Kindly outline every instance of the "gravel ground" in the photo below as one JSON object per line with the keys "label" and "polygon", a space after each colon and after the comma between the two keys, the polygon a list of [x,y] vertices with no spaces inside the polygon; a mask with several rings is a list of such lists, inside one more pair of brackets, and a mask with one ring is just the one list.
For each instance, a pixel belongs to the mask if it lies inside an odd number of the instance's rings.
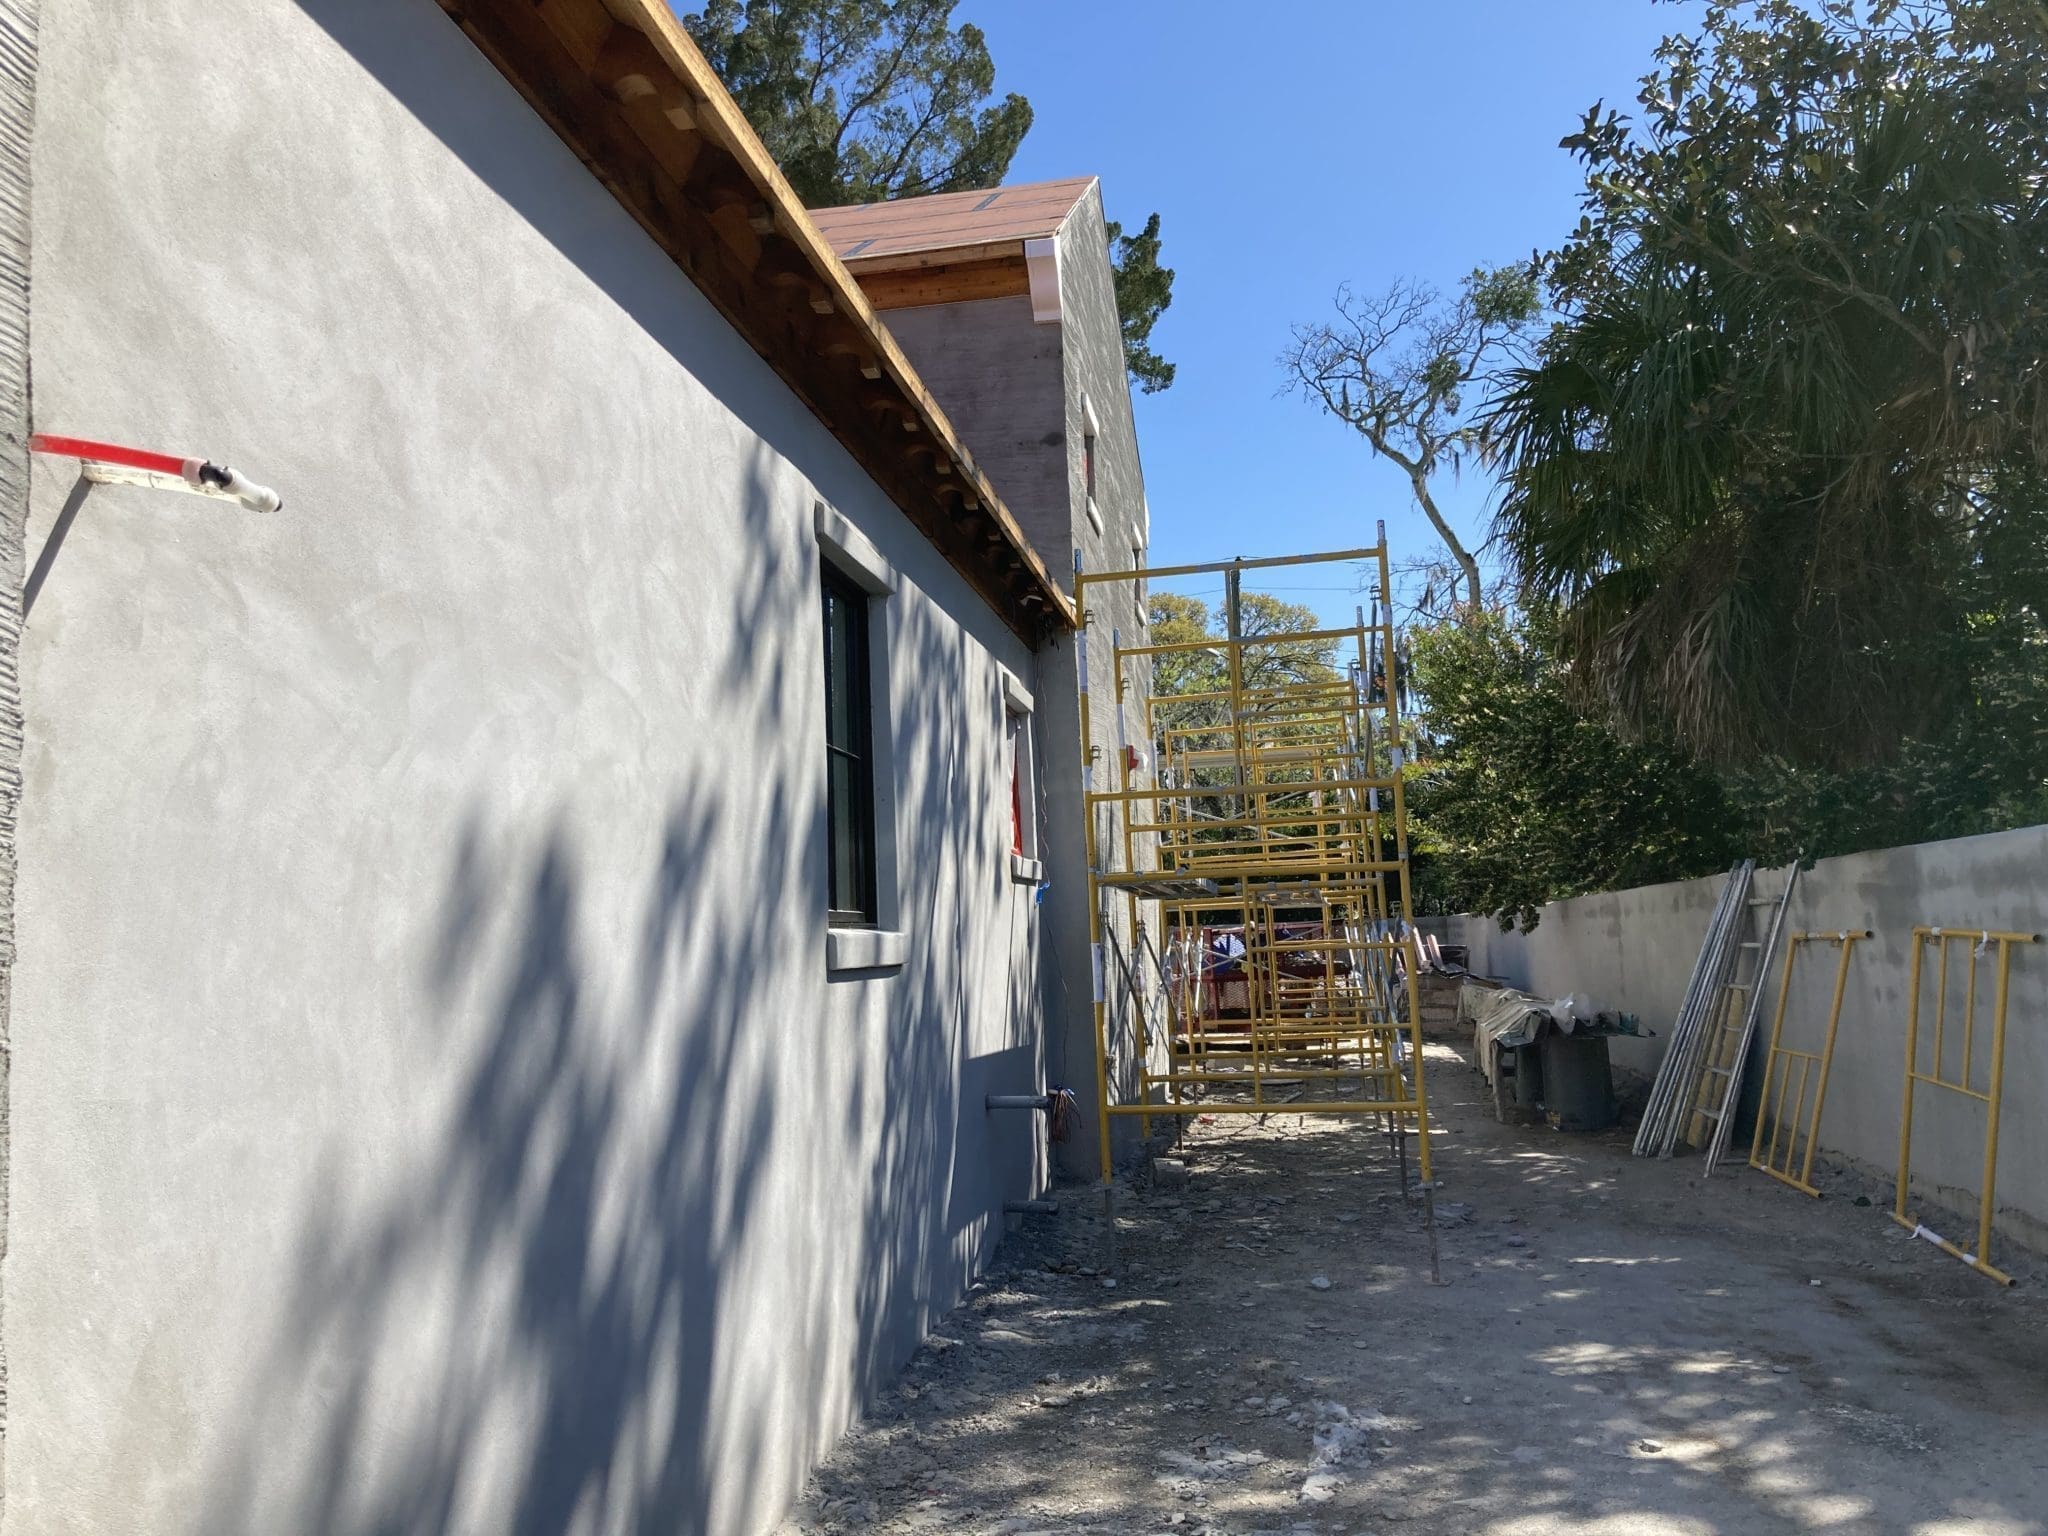
{"label": "gravel ground", "polygon": [[1740,1167],[1703,1182],[1696,1162],[1632,1160],[1625,1132],[1583,1137],[1498,1125],[1484,1113],[1482,1080],[1446,1045],[1430,1047],[1443,1285],[1431,1285],[1420,1214],[1398,1195],[1386,1138],[1353,1121],[1223,1118],[1192,1124],[1181,1148],[1194,1176],[1184,1192],[1119,1187],[1114,1274],[1098,1191],[1062,1190],[1060,1211],[1006,1241],[985,1282],[948,1318],[815,1478],[781,1536],[927,1532],[1348,1533],[1514,1536],[1744,1536],[1780,1532],[2048,1536],[2048,1265],[2002,1249],[2023,1284],[2007,1292],[1894,1227],[1881,1192],[1837,1172],[1817,1203]]}

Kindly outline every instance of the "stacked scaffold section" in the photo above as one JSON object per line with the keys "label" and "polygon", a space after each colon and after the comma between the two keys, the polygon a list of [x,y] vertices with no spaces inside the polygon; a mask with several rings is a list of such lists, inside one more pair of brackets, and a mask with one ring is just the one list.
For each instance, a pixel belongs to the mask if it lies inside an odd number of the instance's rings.
{"label": "stacked scaffold section", "polygon": [[[1096,960],[1094,1026],[1101,1167],[1105,1190],[1112,1174],[1111,1120],[1196,1115],[1347,1115],[1380,1122],[1391,1141],[1404,1193],[1411,1133],[1435,1268],[1434,1211],[1404,793],[1401,689],[1383,524],[1380,544],[1367,550],[1076,575],[1083,631],[1080,671],[1091,934]],[[1086,629],[1091,606],[1114,584],[1221,574],[1226,635],[1218,639],[1140,643]],[[1241,578],[1339,562],[1364,563],[1374,585],[1372,616],[1340,628],[1246,632]],[[1087,648],[1107,641],[1120,680],[1129,661],[1152,669],[1155,689],[1141,712],[1089,698]],[[1114,708],[1122,733],[1141,723],[1144,744],[1120,741],[1109,783],[1089,752],[1091,710]],[[1121,1061],[1109,1031],[1116,990],[1119,1015],[1137,1021]],[[1193,680],[1183,691],[1159,691],[1174,675]],[[1106,920],[1120,902],[1126,922]]]}

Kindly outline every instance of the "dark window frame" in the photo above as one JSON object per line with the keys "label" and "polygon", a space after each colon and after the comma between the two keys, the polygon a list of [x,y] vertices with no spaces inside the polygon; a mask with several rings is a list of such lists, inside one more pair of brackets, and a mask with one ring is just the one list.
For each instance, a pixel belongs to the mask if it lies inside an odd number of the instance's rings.
{"label": "dark window frame", "polygon": [[[825,680],[827,907],[829,927],[870,928],[879,927],[872,695],[872,595],[827,560],[821,563],[821,602]],[[845,656],[834,657],[834,603],[842,604],[847,615]],[[842,820],[850,815],[854,869],[842,871],[839,851]],[[844,689],[849,740],[834,741],[835,701]],[[848,763],[845,798],[851,803],[842,805],[835,764]]]}

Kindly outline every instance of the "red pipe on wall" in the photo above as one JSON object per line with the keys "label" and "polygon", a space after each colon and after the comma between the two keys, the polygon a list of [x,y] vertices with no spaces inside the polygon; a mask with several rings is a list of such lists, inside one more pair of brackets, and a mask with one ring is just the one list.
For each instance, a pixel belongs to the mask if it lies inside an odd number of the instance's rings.
{"label": "red pipe on wall", "polygon": [[80,459],[88,480],[127,482],[132,478],[119,471],[131,471],[134,477],[162,476],[162,481],[137,481],[167,489],[181,489],[207,496],[233,500],[255,512],[279,511],[282,503],[277,492],[253,482],[231,468],[196,458],[185,458],[87,439],[49,434],[33,434],[28,445],[33,452]]}
{"label": "red pipe on wall", "polygon": [[40,453],[113,463],[141,470],[184,476],[187,462],[184,458],[84,439],[46,434],[34,434],[30,440],[30,450]]}

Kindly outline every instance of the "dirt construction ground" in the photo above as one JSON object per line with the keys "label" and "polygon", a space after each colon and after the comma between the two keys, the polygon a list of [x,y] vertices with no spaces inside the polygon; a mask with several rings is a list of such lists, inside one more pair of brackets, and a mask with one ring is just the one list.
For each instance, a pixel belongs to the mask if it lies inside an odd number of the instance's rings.
{"label": "dirt construction ground", "polygon": [[1697,1160],[1634,1160],[1624,1132],[1581,1137],[1497,1124],[1482,1109],[1483,1082],[1447,1045],[1430,1047],[1444,1286],[1430,1285],[1424,1231],[1396,1192],[1387,1140],[1359,1121],[1218,1119],[1192,1125],[1182,1148],[1194,1176],[1185,1192],[1120,1187],[1113,1287],[1096,1191],[1064,1190],[1061,1211],[1007,1241],[985,1283],[949,1318],[815,1479],[784,1533],[1375,1533],[1400,1536],[1753,1536],[1781,1532],[2043,1536],[2048,1517],[2048,1264],[2002,1249],[2022,1283],[2006,1291],[1893,1225],[1883,1189],[1830,1179],[1830,1198],[1816,1203],[1738,1164],[1703,1182]]}

